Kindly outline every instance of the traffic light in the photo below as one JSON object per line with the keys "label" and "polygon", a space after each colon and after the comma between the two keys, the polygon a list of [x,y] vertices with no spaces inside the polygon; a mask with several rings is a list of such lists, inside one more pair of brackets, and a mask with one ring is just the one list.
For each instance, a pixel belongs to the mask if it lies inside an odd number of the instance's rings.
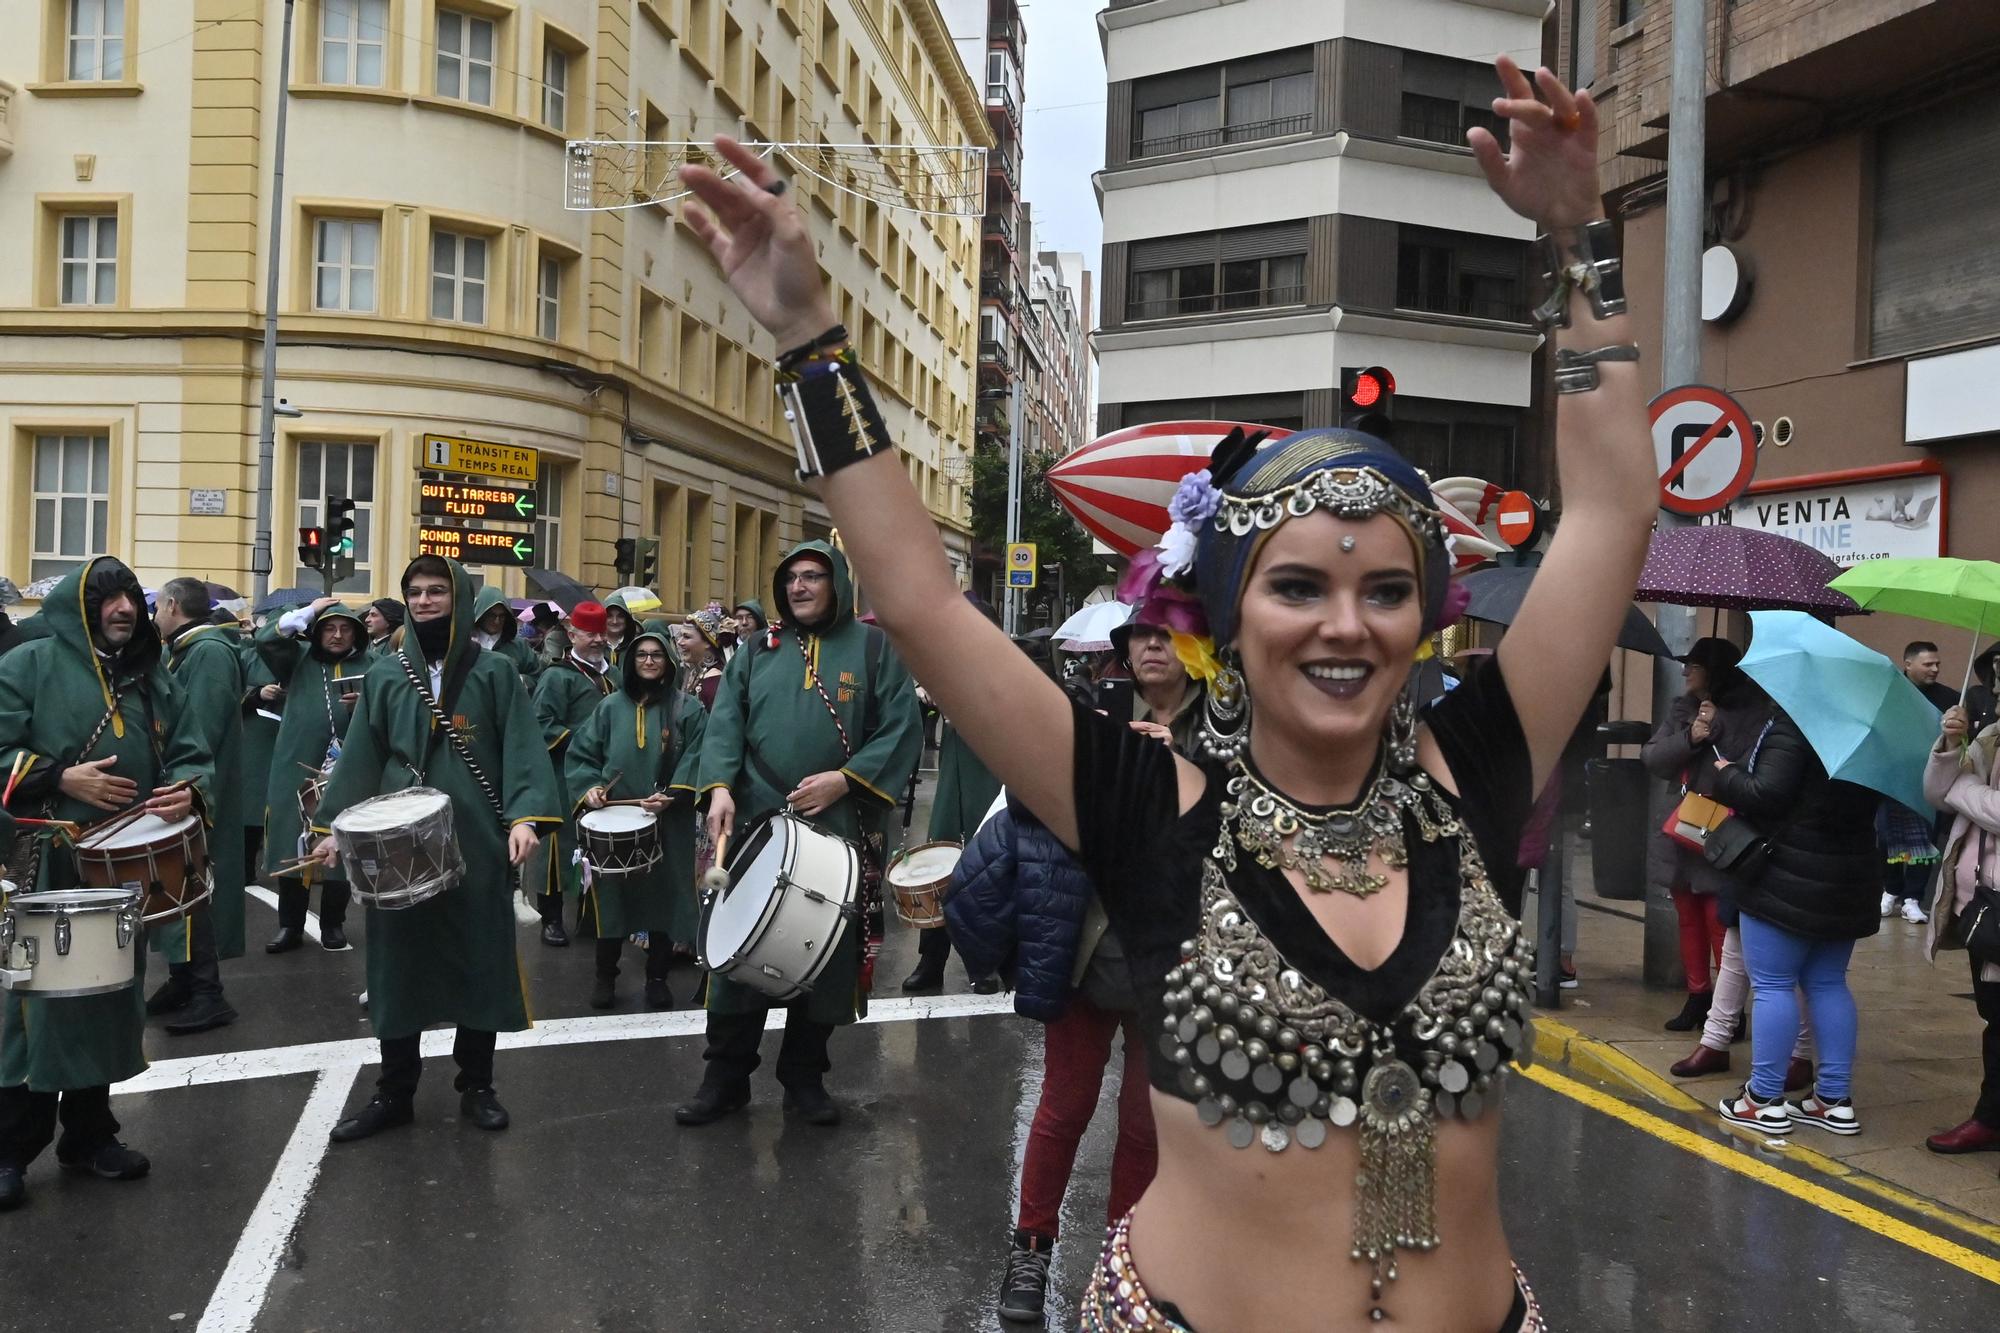
{"label": "traffic light", "polygon": [[658,573],[659,540],[654,538],[641,538],[638,545],[635,583],[640,586],[650,588],[654,586]]}
{"label": "traffic light", "polygon": [[1393,375],[1382,366],[1343,368],[1341,378],[1340,424],[1344,428],[1361,431],[1388,440],[1393,430],[1395,383]]}
{"label": "traffic light", "polygon": [[614,568],[620,576],[631,577],[636,566],[636,543],[634,538],[622,537],[615,541],[615,551]]}
{"label": "traffic light", "polygon": [[325,550],[324,531],[318,527],[301,526],[298,530],[298,559],[301,567],[316,570],[322,569]]}
{"label": "traffic light", "polygon": [[329,497],[326,502],[326,519],[324,538],[327,561],[325,567],[336,583],[353,573],[355,559],[354,520],[355,500],[343,497]]}

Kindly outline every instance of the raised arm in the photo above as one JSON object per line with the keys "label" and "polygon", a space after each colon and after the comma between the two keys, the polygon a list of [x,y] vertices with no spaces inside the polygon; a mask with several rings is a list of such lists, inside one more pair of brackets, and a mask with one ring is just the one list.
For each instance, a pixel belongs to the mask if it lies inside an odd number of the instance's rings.
{"label": "raised arm", "polygon": [[[1560,524],[1518,616],[1496,652],[1529,746],[1537,791],[1552,771],[1607,663],[1640,572],[1658,500],[1639,361],[1597,361],[1595,390],[1556,396],[1557,455],[1563,505]],[[1505,94],[1492,105],[1511,125],[1508,151],[1484,128],[1470,131],[1470,145],[1492,188],[1508,205],[1550,234],[1568,262],[1582,226],[1603,217],[1597,165],[1598,112],[1588,92],[1572,94],[1547,70],[1538,71],[1534,85],[1507,56],[1496,61]],[[1584,293],[1569,294],[1567,327],[1552,332],[1558,352],[1590,352],[1632,343],[1631,320],[1622,314],[1600,319]]]}
{"label": "raised arm", "polygon": [[[893,450],[885,450],[821,479],[818,484],[858,580],[867,587],[871,608],[899,655],[998,778],[1068,846],[1077,840],[1072,778],[1073,718],[1065,695],[960,595],[935,527]],[[716,148],[741,174],[726,180],[713,171],[689,164],[680,174],[702,202],[685,204],[685,220],[710,249],[733,288],[782,349],[806,345],[837,325],[803,214],[791,200],[768,189],[779,179],[772,165],[722,136]]]}

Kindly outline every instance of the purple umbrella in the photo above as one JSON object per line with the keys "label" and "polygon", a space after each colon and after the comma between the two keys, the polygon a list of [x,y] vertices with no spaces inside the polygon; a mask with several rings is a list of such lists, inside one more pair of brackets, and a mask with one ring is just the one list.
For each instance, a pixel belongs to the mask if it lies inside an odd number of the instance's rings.
{"label": "purple umbrella", "polygon": [[1636,601],[1739,610],[1789,610],[1836,615],[1862,614],[1854,599],[1824,586],[1842,571],[1830,558],[1809,545],[1778,534],[1726,525],[1704,525],[1655,531],[1635,595]]}

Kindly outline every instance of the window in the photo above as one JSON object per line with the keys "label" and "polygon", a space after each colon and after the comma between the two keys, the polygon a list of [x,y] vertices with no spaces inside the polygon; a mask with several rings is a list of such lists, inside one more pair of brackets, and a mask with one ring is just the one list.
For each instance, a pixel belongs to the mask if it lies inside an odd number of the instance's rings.
{"label": "window", "polygon": [[322,522],[324,498],[344,496],[357,502],[354,513],[355,574],[337,584],[336,591],[365,591],[371,587],[373,490],[376,459],[375,444],[307,439],[298,444],[298,525],[317,526]]}
{"label": "window", "polygon": [[2000,194],[1995,191],[1991,164],[2000,152],[2000,100],[1975,93],[1882,126],[1876,138],[1872,248],[1869,264],[1871,356],[1890,356],[2000,335],[2000,249],[1991,242],[2000,221]]}
{"label": "window", "polygon": [[389,0],[322,0],[320,11],[320,53],[319,80],[326,83],[380,88],[384,83],[384,59]]}
{"label": "window", "polygon": [[1616,0],[1617,10],[1617,23],[1621,26],[1637,21],[1641,17],[1644,7],[1644,0]]}
{"label": "window", "polygon": [[494,70],[496,43],[495,23],[489,19],[447,9],[438,9],[436,19],[436,92],[438,96],[490,107],[494,105]]}
{"label": "window", "polygon": [[1517,476],[1515,450],[1517,413],[1510,409],[1455,402],[1398,398],[1394,445],[1414,464],[1434,476],[1466,476],[1500,478]]}
{"label": "window", "polygon": [[379,221],[362,219],[320,218],[315,223],[313,308],[321,310],[369,313],[375,312],[380,230]]}
{"label": "window", "polygon": [[561,540],[564,489],[569,467],[551,463],[544,454],[535,488],[536,518],[534,528],[536,560],[544,567],[554,569],[563,568]]}
{"label": "window", "polygon": [[1258,424],[1293,431],[1304,429],[1304,396],[1299,393],[1280,394],[1242,395],[1209,399],[1161,400],[1123,404],[1122,426],[1178,420],[1218,419]]}
{"label": "window", "polygon": [[1402,81],[1399,136],[1465,148],[1467,131],[1474,126],[1486,127],[1505,146],[1507,142],[1507,123],[1490,110],[1495,87],[1493,71],[1488,65],[1408,51],[1402,53]]}
{"label": "window", "polygon": [[109,436],[104,433],[39,435],[34,439],[32,500],[34,513],[29,577],[39,579],[65,574],[76,568],[87,556],[104,553],[108,545]]}
{"label": "window", "polygon": [[559,46],[545,39],[543,59],[542,120],[546,126],[559,132],[566,131],[567,88],[570,62],[570,54]]}
{"label": "window", "polygon": [[544,255],[539,262],[536,307],[538,336],[549,341],[558,341],[561,330],[561,294],[562,264],[559,258]]}
{"label": "window", "polygon": [[1570,65],[1569,76],[1572,87],[1587,88],[1595,82],[1600,6],[1599,0],[1571,0],[1570,27]]}
{"label": "window", "polygon": [[65,77],[73,81],[121,81],[124,77],[124,41],[126,0],[66,0],[66,48]]}
{"label": "window", "polygon": [[116,305],[118,299],[117,288],[118,217],[114,214],[67,214],[60,218],[61,231],[59,302],[65,305]]}
{"label": "window", "polygon": [[1134,157],[1185,152],[1305,132],[1311,128],[1315,80],[1310,47],[1138,80],[1133,89]]}
{"label": "window", "polygon": [[474,324],[486,323],[487,261],[488,242],[485,238],[442,230],[433,232],[431,290],[431,318]]}
{"label": "window", "polygon": [[686,496],[685,541],[682,557],[681,607],[691,610],[704,606],[708,600],[713,539],[710,516],[710,501],[707,496],[691,492]]}
{"label": "window", "polygon": [[675,351],[670,330],[668,309],[662,297],[642,289],[639,298],[639,315],[636,334],[635,364],[642,374],[666,379],[671,358]]}
{"label": "window", "polygon": [[1128,291],[1126,319],[1139,320],[1301,304],[1305,298],[1304,280],[1307,225],[1304,220],[1276,225],[1135,242],[1130,247],[1131,280]]}
{"label": "window", "polygon": [[1526,243],[1505,239],[1403,226],[1398,235],[1396,304],[1398,308],[1511,322],[1527,322],[1523,275]]}

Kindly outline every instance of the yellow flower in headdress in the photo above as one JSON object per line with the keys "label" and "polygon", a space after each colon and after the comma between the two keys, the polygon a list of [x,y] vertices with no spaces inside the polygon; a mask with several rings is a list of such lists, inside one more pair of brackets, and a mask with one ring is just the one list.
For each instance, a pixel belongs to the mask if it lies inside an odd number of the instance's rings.
{"label": "yellow flower in headdress", "polygon": [[1205,683],[1211,682],[1223,669],[1216,653],[1213,639],[1207,635],[1194,635],[1172,630],[1170,636],[1177,657],[1190,676]]}

